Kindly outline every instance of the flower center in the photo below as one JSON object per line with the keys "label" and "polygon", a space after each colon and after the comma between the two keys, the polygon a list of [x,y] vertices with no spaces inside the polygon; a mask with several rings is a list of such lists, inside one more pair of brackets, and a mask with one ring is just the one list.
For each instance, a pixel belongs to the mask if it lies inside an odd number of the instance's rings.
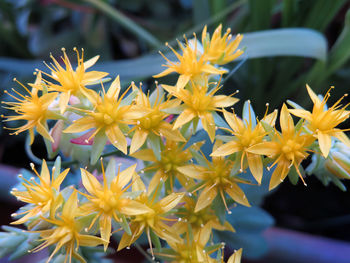
{"label": "flower center", "polygon": [[140,119],[140,125],[143,129],[147,130],[152,129],[158,127],[161,121],[163,120],[164,114],[158,111],[154,111]]}
{"label": "flower center", "polygon": [[115,193],[114,193],[110,190],[106,190],[102,196],[96,201],[96,205],[102,210],[106,213],[108,213],[110,212],[117,206],[118,202],[118,198]]}
{"label": "flower center", "polygon": [[97,106],[96,110],[97,112],[91,114],[94,118],[97,123],[102,126],[107,126],[117,122],[120,120],[120,114],[119,107],[115,105],[112,101],[105,97],[103,102]]}
{"label": "flower center", "polygon": [[28,119],[29,120],[37,120],[41,117],[44,117],[46,111],[46,107],[45,109],[40,102],[41,101],[30,101],[32,102],[24,103],[22,106],[20,110],[21,112],[22,110]]}
{"label": "flower center", "polygon": [[201,112],[209,110],[211,102],[211,97],[207,96],[204,93],[200,92],[202,93],[194,94],[192,97],[191,103],[192,108],[196,111]]}

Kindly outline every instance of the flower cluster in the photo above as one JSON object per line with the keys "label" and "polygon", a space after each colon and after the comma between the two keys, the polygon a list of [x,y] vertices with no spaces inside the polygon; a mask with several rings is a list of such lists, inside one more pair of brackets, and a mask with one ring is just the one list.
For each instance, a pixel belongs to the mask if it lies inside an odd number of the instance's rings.
{"label": "flower cluster", "polygon": [[[85,263],[82,251],[83,247],[103,245],[105,252],[111,244],[111,238],[118,241],[118,250],[131,247],[143,234],[147,239],[152,257],[171,262],[224,262],[223,243],[213,244],[213,230],[236,232],[225,216],[237,205],[250,206],[250,202],[242,189],[243,184],[260,185],[264,176],[273,168],[269,186],[270,190],[276,187],[289,175],[297,175],[306,185],[301,164],[311,154],[313,158],[322,158],[324,166],[337,179],[350,178],[350,162],[344,152],[349,151],[350,140],[338,126],[346,120],[350,114],[340,100],[327,109],[328,91],[324,98],[318,97],[307,85],[307,91],[314,105],[311,112],[303,109],[293,102],[289,102],[290,108],[284,103],[279,113],[277,109],[257,120],[250,101],[245,102],[242,117],[238,117],[232,106],[239,101],[235,96],[237,92],[227,96],[220,94],[222,75],[228,72],[222,66],[238,58],[243,52],[238,47],[243,36],[237,35],[233,40],[229,29],[223,35],[221,24],[210,37],[205,26],[200,43],[196,37],[179,44],[180,52],[170,47],[178,61],[171,61],[162,54],[167,62],[165,71],[153,77],[159,78],[172,73],[179,74],[175,85],[157,84],[153,92],[148,92],[133,82],[123,92],[118,75],[105,89],[107,72],[86,71],[96,63],[98,56],[84,62],[82,53],[75,49],[78,58],[77,67],[73,68],[64,49],[61,61],[52,57],[53,63],[47,65],[49,73],[37,71],[36,80],[29,88],[21,84],[28,94],[24,95],[14,89],[17,96],[10,94],[17,102],[4,102],[18,115],[5,117],[7,121],[25,120],[26,124],[14,129],[14,135],[28,130],[33,143],[35,131],[43,137],[56,154],[60,149],[73,163],[76,159],[85,168],[74,166],[61,172],[59,162],[53,166],[51,175],[44,159],[40,175],[32,164],[36,177],[28,178],[21,176],[22,185],[10,192],[27,205],[20,212],[12,215],[18,219],[13,224],[26,224],[29,231],[40,234],[40,244],[30,251],[35,252],[50,246],[55,246],[47,262],[64,250],[65,262],[73,258]],[[83,162],[65,148],[79,145],[90,154],[89,163]],[[211,153],[202,152],[203,140],[191,140],[203,129],[212,144]],[[65,178],[78,174],[80,183],[61,187]],[[243,252],[241,248],[226,261],[232,263],[239,263]],[[123,157],[136,163],[124,169],[117,159]],[[101,85],[101,91],[86,87],[89,85]],[[292,115],[301,118],[295,125]],[[224,207],[222,212],[218,207]]]}

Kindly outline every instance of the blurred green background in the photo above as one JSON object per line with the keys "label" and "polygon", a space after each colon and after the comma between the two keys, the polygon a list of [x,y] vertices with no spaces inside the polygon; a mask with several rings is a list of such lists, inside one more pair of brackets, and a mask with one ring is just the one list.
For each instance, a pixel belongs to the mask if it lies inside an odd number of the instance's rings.
{"label": "blurred green background", "polygon": [[[75,61],[73,47],[84,48],[86,59],[99,54],[101,58],[94,68],[110,72],[112,77],[120,74],[125,85],[132,80],[143,81],[144,85],[150,87],[153,82],[151,75],[160,72],[159,65],[165,62],[156,51],[160,50],[168,52],[163,43],[169,42],[176,48],[176,39],[182,40],[184,32],[189,38],[195,31],[199,37],[204,24],[208,25],[210,33],[222,22],[224,28],[231,27],[233,34],[241,33],[246,35],[247,51],[240,61],[226,66],[235,73],[225,79],[223,92],[229,94],[238,89],[241,101],[237,106],[239,112],[245,100],[250,99],[259,117],[265,113],[265,105],[268,101],[272,109],[280,106],[288,98],[306,107],[311,107],[305,87],[306,82],[318,93],[324,94],[331,84],[337,86],[332,92],[331,103],[349,91],[350,75],[350,1],[340,0],[149,0],[0,0],[0,80],[1,100],[9,100],[1,90],[15,88],[12,78],[16,77],[23,82],[31,82],[35,79],[32,74],[35,68],[46,69],[41,61],[50,61],[50,52],[56,57],[62,55],[61,48],[65,47],[71,57],[71,61]],[[349,195],[332,186],[326,188],[314,178],[308,178],[308,189],[301,185],[295,186],[285,183],[267,199],[264,206],[276,219],[277,225],[350,241],[350,208]],[[24,136],[10,137],[1,125],[0,162],[19,167],[28,167],[29,160],[23,150]],[[269,45],[271,50],[258,51],[260,58],[251,57],[249,51],[260,46]],[[287,43],[280,41],[283,35],[279,30],[284,28],[298,28],[288,33],[291,38]],[[39,143],[34,145],[33,150],[38,157],[46,157],[44,147]],[[175,83],[176,75],[160,79],[164,83]],[[261,32],[263,41],[256,34],[250,32]],[[303,31],[299,28],[306,28],[315,31]],[[277,30],[276,34],[264,30]]]}

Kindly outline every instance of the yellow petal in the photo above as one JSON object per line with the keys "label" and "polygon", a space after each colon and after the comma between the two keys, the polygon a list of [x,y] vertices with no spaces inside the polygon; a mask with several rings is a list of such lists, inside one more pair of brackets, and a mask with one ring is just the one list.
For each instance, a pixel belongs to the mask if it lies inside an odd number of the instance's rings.
{"label": "yellow petal", "polygon": [[76,215],[78,206],[77,203],[77,192],[75,189],[67,201],[64,205],[62,212],[62,217],[64,217],[68,219],[74,219],[75,215]]}
{"label": "yellow petal", "polygon": [[55,178],[52,184],[52,188],[53,187],[57,190],[59,190],[59,188],[61,184],[65,178],[68,173],[70,169],[68,168],[66,169]]}
{"label": "yellow petal", "polygon": [[106,134],[111,143],[118,149],[124,153],[125,154],[127,154],[127,141],[124,135],[117,124],[113,125],[112,125],[107,128],[106,129]]}
{"label": "yellow petal", "polygon": [[287,106],[284,104],[283,103],[282,109],[280,115],[280,124],[282,132],[283,133],[288,133],[293,134],[294,132],[294,125],[293,120],[290,114],[289,113]]}
{"label": "yellow petal", "polygon": [[159,201],[159,205],[162,212],[165,213],[169,211],[175,207],[181,200],[185,194],[186,193],[172,193]]}
{"label": "yellow petal", "polygon": [[126,247],[130,246],[131,244],[137,240],[142,233],[144,228],[144,225],[138,224],[131,224],[130,229],[132,233],[132,235],[128,235],[125,231],[118,245],[118,247],[117,251],[119,251]]}
{"label": "yellow petal", "polygon": [[102,191],[103,189],[102,185],[100,183],[96,178],[95,176],[90,173],[86,170],[81,168],[80,170],[81,172],[82,183],[85,188],[90,194],[95,195],[97,191]]}
{"label": "yellow petal", "polygon": [[85,70],[89,68],[95,64],[99,58],[100,56],[98,55],[88,60],[83,63],[84,67]]}
{"label": "yellow petal", "polygon": [[289,163],[285,161],[280,161],[274,171],[271,177],[269,186],[269,190],[271,190],[278,186],[285,178],[289,171]]}
{"label": "yellow petal", "polygon": [[138,150],[145,142],[149,133],[148,131],[141,129],[136,128],[136,130],[133,136],[130,147],[130,154],[132,154]]}
{"label": "yellow petal", "polygon": [[263,173],[263,169],[262,158],[261,156],[250,153],[247,153],[247,157],[249,168],[252,174],[258,183],[261,184],[262,177]]}
{"label": "yellow petal", "polygon": [[225,110],[224,111],[224,116],[227,122],[234,132],[238,132],[243,129],[244,129],[244,125],[243,121],[234,114],[229,112]]}
{"label": "yellow petal", "polygon": [[103,78],[109,74],[105,72],[95,71],[89,71],[91,72],[86,72],[84,75],[82,82],[83,85],[89,85],[94,84],[99,80]]}
{"label": "yellow petal", "polygon": [[77,133],[85,131],[95,127],[95,123],[93,118],[91,117],[83,117],[83,118],[76,120],[73,124],[66,128],[63,132],[66,133]]}
{"label": "yellow petal", "polygon": [[276,110],[274,111],[263,118],[264,122],[265,120],[269,125],[274,127],[275,126],[275,122],[277,118],[278,111]]}
{"label": "yellow petal", "polygon": [[172,242],[179,243],[182,241],[178,234],[176,233],[175,232],[172,228],[165,224],[160,221],[158,221],[152,229],[159,237],[169,242]]}
{"label": "yellow petal", "polygon": [[68,92],[62,92],[60,95],[59,105],[60,109],[60,113],[63,114],[65,111],[69,101],[71,95],[69,90]]}
{"label": "yellow petal", "polygon": [[242,252],[242,248],[240,249],[230,256],[230,258],[229,258],[227,263],[241,263]]}
{"label": "yellow petal", "polygon": [[154,77],[152,78],[159,78],[167,75],[173,72],[174,72],[176,71],[172,68],[168,68],[166,69],[160,73],[152,76]]}
{"label": "yellow petal", "polygon": [[215,137],[216,127],[215,122],[213,116],[210,112],[208,112],[203,115],[205,116],[202,116],[201,120],[204,130],[207,131],[208,134],[211,141],[212,142],[214,141]]}
{"label": "yellow petal", "polygon": [[46,127],[44,127],[44,125],[39,121],[36,126],[36,128],[37,132],[45,138],[52,142],[54,142],[54,140],[49,133]]}
{"label": "yellow petal", "polygon": [[210,156],[225,156],[230,155],[241,150],[241,148],[236,141],[231,141],[227,143],[222,145],[215,150]]}
{"label": "yellow petal", "polygon": [[217,195],[217,190],[216,188],[211,186],[207,186],[201,193],[196,204],[195,209],[195,213],[208,206],[211,205],[211,204]]}
{"label": "yellow petal", "polygon": [[117,98],[119,95],[121,87],[120,86],[120,81],[119,74],[112,83],[109,88],[106,94],[107,97],[112,98]]}
{"label": "yellow petal", "polygon": [[111,184],[114,187],[115,184],[117,184],[119,188],[123,188],[124,187],[129,183],[133,176],[135,172],[136,166],[136,164],[135,164],[131,166],[119,173],[118,177],[114,178]]}
{"label": "yellow petal", "polygon": [[191,76],[189,75],[180,75],[177,81],[176,85],[177,91],[182,90],[190,80],[191,78]]}
{"label": "yellow petal", "polygon": [[127,120],[132,120],[139,119],[143,117],[151,112],[151,110],[144,107],[134,106],[124,106],[129,108],[128,109],[123,115],[123,119],[124,118]]}
{"label": "yellow petal", "polygon": [[[153,176],[149,184],[148,188],[148,192],[151,193],[155,190],[156,187],[159,183],[161,179],[164,175],[162,171],[161,170],[160,168]],[[165,181],[164,178],[163,180]]]}
{"label": "yellow petal", "polygon": [[50,188],[51,184],[51,178],[49,170],[46,163],[45,159],[43,159],[42,164],[40,175],[40,181],[42,181],[42,184],[48,188]]}
{"label": "yellow petal", "polygon": [[104,250],[105,252],[108,246],[111,234],[111,227],[112,229],[111,220],[112,220],[111,216],[107,216],[109,215],[102,214],[100,217],[99,222],[101,238],[105,241],[104,244]]}
{"label": "yellow petal", "polygon": [[239,101],[239,99],[232,97],[224,95],[218,95],[213,97],[212,102],[214,107],[222,108],[229,107],[233,105]]}
{"label": "yellow petal", "polygon": [[309,95],[314,104],[317,105],[321,104],[321,102],[319,98],[318,97],[309,86],[310,85],[306,84],[306,87]]}
{"label": "yellow petal", "polygon": [[165,85],[167,84],[162,84],[162,88],[163,88],[168,92],[171,94],[176,94],[177,92],[176,88],[175,86]]}
{"label": "yellow petal", "polygon": [[183,222],[177,222],[173,225],[172,226],[172,227],[175,233],[178,233],[180,235],[184,233],[188,230],[188,226],[187,223]]}
{"label": "yellow petal", "polygon": [[138,174],[134,172],[133,177],[132,192],[141,191],[145,191],[146,189],[146,188],[142,180]]}
{"label": "yellow petal", "polygon": [[207,178],[206,173],[205,175],[206,170],[204,167],[196,165],[185,165],[187,166],[178,167],[177,170],[181,173],[187,176],[195,179],[204,180]]}
{"label": "yellow petal", "polygon": [[261,155],[272,156],[276,155],[279,151],[278,146],[275,142],[261,142],[263,143],[259,143],[248,148],[246,151],[250,153],[257,154]]}
{"label": "yellow petal", "polygon": [[294,115],[296,116],[304,119],[310,121],[312,120],[312,114],[308,111],[301,109],[289,109],[289,112]]}
{"label": "yellow petal", "polygon": [[324,133],[320,131],[318,131],[317,135],[320,148],[321,151],[323,156],[324,156],[326,159],[328,155],[331,147],[332,139],[331,141],[331,136],[328,134]]}
{"label": "yellow petal", "polygon": [[231,183],[230,186],[226,187],[225,190],[230,197],[235,201],[239,203],[248,207],[250,207],[250,205],[244,193],[239,186],[235,183]]}
{"label": "yellow petal", "polygon": [[123,204],[119,209],[122,214],[128,215],[130,216],[144,214],[151,212],[153,211],[150,208],[143,204],[137,201],[128,199],[123,199],[124,202],[120,202]]}
{"label": "yellow petal", "polygon": [[172,129],[172,125],[164,121],[159,125],[158,132],[163,135],[166,139],[173,141],[178,141],[185,142],[186,140],[182,135],[179,130],[174,130]]}
{"label": "yellow petal", "polygon": [[209,64],[205,64],[202,68],[202,71],[206,73],[212,74],[216,74],[220,75],[228,72],[226,71],[228,70],[222,70],[218,69],[215,67]]}
{"label": "yellow petal", "polygon": [[154,162],[158,161],[157,160],[152,150],[153,149],[143,149],[145,150],[141,150],[130,155],[133,157],[144,161]]}
{"label": "yellow petal", "polygon": [[85,235],[79,234],[78,237],[79,241],[79,245],[82,246],[94,247],[103,243],[103,242],[104,241],[97,237],[89,235]]}
{"label": "yellow petal", "polygon": [[176,129],[183,126],[185,124],[191,121],[196,116],[193,112],[193,111],[189,109],[185,109],[178,117],[175,122],[174,125],[173,129]]}

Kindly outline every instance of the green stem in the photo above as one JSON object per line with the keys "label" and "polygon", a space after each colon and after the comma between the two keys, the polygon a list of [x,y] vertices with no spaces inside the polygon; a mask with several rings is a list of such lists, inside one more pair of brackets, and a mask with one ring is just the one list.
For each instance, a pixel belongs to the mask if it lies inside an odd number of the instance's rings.
{"label": "green stem", "polygon": [[99,0],[84,0],[85,2],[90,4],[94,7],[107,15],[116,22],[126,29],[133,33],[137,36],[141,38],[148,43],[149,46],[153,48],[157,48],[163,44],[150,33],[130,19],[123,14],[115,8],[114,8],[103,1]]}

